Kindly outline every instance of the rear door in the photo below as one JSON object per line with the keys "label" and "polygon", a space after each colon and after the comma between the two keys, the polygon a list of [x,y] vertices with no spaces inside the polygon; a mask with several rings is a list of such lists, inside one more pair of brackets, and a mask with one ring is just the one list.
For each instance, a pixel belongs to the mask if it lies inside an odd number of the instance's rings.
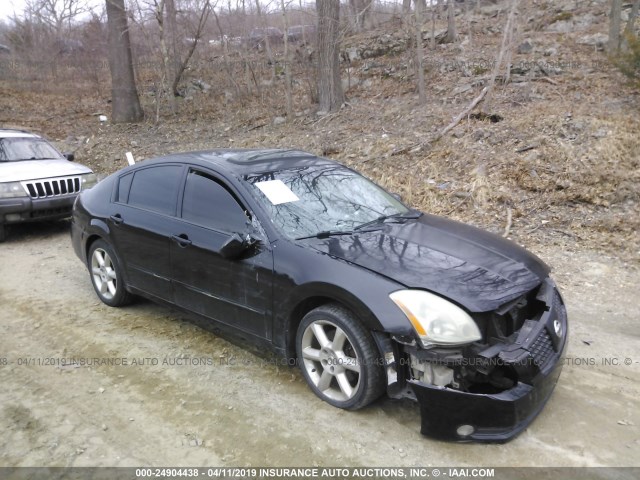
{"label": "rear door", "polygon": [[162,164],[140,169],[120,177],[115,195],[111,217],[107,219],[116,250],[124,265],[129,285],[146,293],[167,301],[173,301],[173,291],[170,280],[171,270],[169,251],[169,238],[175,229],[178,194],[185,167],[181,165]]}
{"label": "rear door", "polygon": [[220,249],[233,233],[246,234],[252,215],[241,202],[238,196],[223,179],[208,171],[192,167],[187,170],[185,186],[179,206],[180,220],[174,227],[171,237],[170,251],[175,300],[177,305],[257,336],[271,339],[270,321],[272,296],[273,257],[266,236],[259,244],[251,248],[241,258],[230,260],[220,255]]}

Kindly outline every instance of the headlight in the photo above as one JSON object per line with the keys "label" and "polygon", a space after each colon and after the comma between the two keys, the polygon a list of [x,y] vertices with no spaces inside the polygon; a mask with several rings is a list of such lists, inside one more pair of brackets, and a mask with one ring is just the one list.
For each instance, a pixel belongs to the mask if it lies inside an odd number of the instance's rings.
{"label": "headlight", "polygon": [[81,182],[82,190],[86,190],[96,185],[98,181],[96,175],[93,173],[87,173],[89,174],[85,174],[81,175]]}
{"label": "headlight", "polygon": [[29,196],[25,190],[19,182],[9,182],[7,183],[0,183],[0,198],[7,198],[24,197]]}
{"label": "headlight", "polygon": [[482,336],[474,320],[462,309],[450,302],[438,296],[428,292],[419,290],[400,290],[389,295],[411,322],[424,347],[436,345],[445,346],[453,346],[465,344],[480,340]]}

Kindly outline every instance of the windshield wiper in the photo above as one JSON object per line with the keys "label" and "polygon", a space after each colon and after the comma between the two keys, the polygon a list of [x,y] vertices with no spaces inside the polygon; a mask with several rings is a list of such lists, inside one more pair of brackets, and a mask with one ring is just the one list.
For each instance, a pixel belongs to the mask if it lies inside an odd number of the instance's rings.
{"label": "windshield wiper", "polygon": [[294,238],[297,240],[302,240],[312,238],[327,238],[332,236],[351,235],[357,231],[361,231],[366,228],[377,224],[381,224],[386,221],[391,219],[398,220],[416,219],[422,216],[422,212],[413,210],[401,214],[383,215],[373,220],[357,226],[351,230],[331,230],[321,231],[316,234]]}
{"label": "windshield wiper", "polygon": [[415,210],[410,210],[409,212],[392,214],[390,215],[383,215],[371,221],[362,224],[355,227],[353,231],[357,231],[373,225],[381,224],[388,220],[401,220],[416,219],[422,216],[422,212]]}
{"label": "windshield wiper", "polygon": [[328,230],[324,231],[321,231],[315,234],[306,236],[298,237],[294,240],[301,240],[313,238],[319,238],[317,239],[327,238],[332,236],[349,235],[353,234],[353,230],[348,230],[344,231],[340,230]]}

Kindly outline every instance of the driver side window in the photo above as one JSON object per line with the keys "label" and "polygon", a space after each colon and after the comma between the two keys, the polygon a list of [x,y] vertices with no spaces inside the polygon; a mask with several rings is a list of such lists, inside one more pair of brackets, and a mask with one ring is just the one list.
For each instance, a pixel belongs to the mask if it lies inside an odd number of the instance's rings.
{"label": "driver side window", "polygon": [[223,232],[232,233],[239,233],[243,232],[249,219],[243,208],[229,190],[219,182],[203,173],[196,170],[190,170],[186,182],[182,206],[182,218],[189,222]]}

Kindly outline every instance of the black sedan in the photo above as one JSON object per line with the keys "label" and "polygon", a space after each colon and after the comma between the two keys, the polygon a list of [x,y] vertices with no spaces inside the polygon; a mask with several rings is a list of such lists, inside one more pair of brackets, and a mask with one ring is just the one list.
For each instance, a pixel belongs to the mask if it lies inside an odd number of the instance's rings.
{"label": "black sedan", "polygon": [[177,154],[142,162],[115,173],[79,196],[73,211],[72,242],[76,253],[86,265],[98,297],[109,306],[123,306],[137,295],[174,305],[259,347],[267,347],[291,363],[297,363],[313,392],[331,405],[346,409],[361,409],[386,392],[392,398],[410,397],[420,403],[423,434],[449,440],[506,441],[521,432],[543,408],[559,378],[567,337],[567,320],[564,302],[549,275],[549,268],[537,257],[509,241],[476,228],[408,208],[394,196],[342,164],[297,150],[217,150]]}

